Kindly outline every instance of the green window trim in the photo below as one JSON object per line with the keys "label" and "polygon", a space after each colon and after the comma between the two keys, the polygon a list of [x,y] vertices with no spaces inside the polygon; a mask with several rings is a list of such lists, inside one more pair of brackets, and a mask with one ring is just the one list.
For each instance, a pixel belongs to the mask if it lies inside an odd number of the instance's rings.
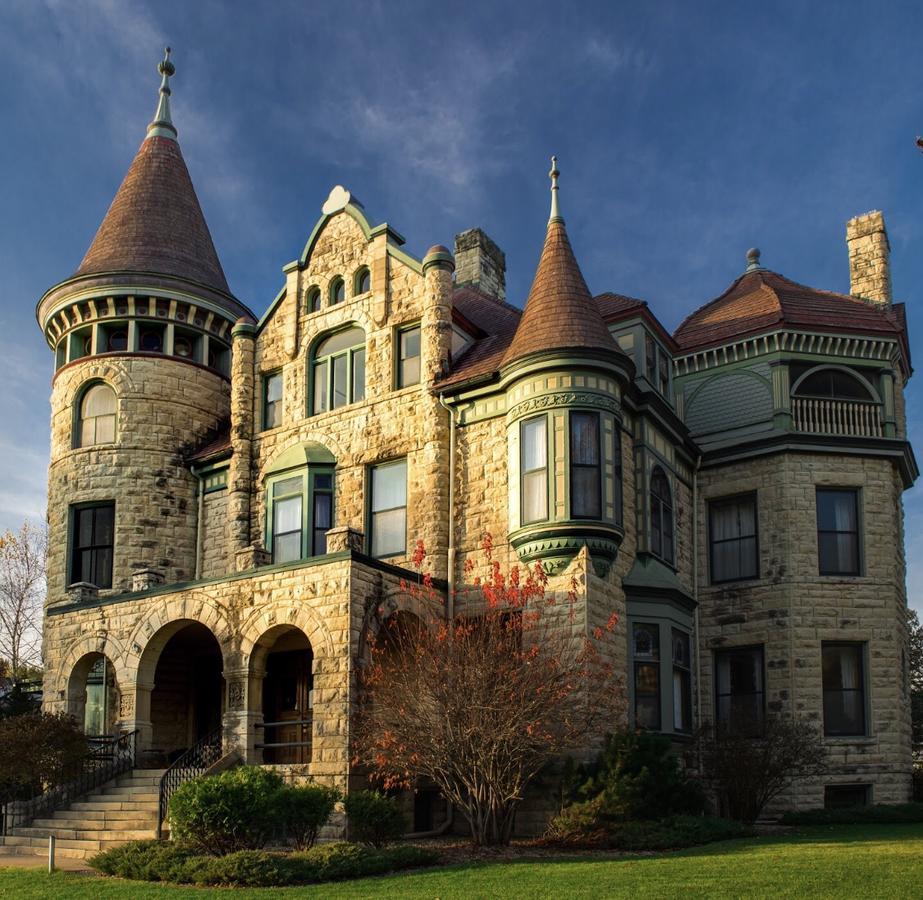
{"label": "green window trim", "polygon": [[355,273],[353,279],[353,295],[356,296],[367,293],[371,290],[371,272],[367,266],[361,266]]}
{"label": "green window trim", "polygon": [[315,285],[308,288],[305,294],[305,310],[306,314],[312,314],[320,311],[322,307],[321,292],[320,288]]}
{"label": "green window trim", "polygon": [[[408,464],[406,456],[369,466],[367,481],[368,486],[367,521],[367,547],[370,555],[377,558],[384,558],[403,555],[407,552],[408,496]],[[391,487],[399,484],[401,489],[392,498],[388,490],[388,485],[382,481],[381,497],[379,493],[378,478],[393,472],[398,476]],[[387,543],[388,527],[398,537],[391,543]]]}
{"label": "green window trim", "polygon": [[342,303],[346,300],[345,281],[341,276],[337,276],[331,282],[329,288],[328,302],[330,306],[337,305]]}
{"label": "green window trim", "polygon": [[262,430],[268,430],[282,425],[282,418],[284,394],[284,383],[282,369],[263,374],[262,379],[262,409],[261,418]]}
{"label": "green window trim", "polygon": [[603,459],[601,415],[597,412],[581,411],[570,411],[568,426],[569,433],[568,452],[569,495],[571,518],[582,520],[603,520]]}
{"label": "green window trim", "polygon": [[422,376],[422,337],[421,324],[417,322],[409,325],[402,326],[396,329],[394,342],[395,348],[395,365],[394,380],[395,390],[420,384]]}
{"label": "green window trim", "polygon": [[[550,517],[549,459],[552,455],[549,446],[550,434],[547,415],[543,414],[526,419],[519,423],[520,433],[520,524],[526,526],[548,521]],[[528,436],[534,428],[536,436],[534,447],[530,448],[528,444]],[[539,491],[535,486],[543,483],[544,491],[531,494],[527,491],[527,485],[531,485],[533,490]],[[535,508],[527,511],[528,501],[531,497],[536,503]]]}
{"label": "green window trim", "polygon": [[335,490],[334,467],[330,465],[312,465],[306,468],[281,472],[266,480],[266,546],[271,551],[273,564],[297,561],[326,553],[326,531],[334,526],[334,498]]}
{"label": "green window trim", "polygon": [[69,526],[67,584],[82,582],[94,584],[101,589],[110,589],[113,585],[115,530],[115,501],[100,501],[75,504],[70,507]]}
{"label": "green window trim", "polygon": [[354,326],[323,335],[311,354],[311,363],[309,367],[308,402],[308,415],[319,415],[364,400],[366,395],[366,355],[365,334],[359,326]]}

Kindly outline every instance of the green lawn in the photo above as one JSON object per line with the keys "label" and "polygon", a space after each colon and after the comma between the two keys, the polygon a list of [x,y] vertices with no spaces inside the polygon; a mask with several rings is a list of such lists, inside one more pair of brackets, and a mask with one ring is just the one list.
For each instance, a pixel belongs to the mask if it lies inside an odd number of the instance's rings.
{"label": "green lawn", "polygon": [[[673,854],[615,860],[598,859],[461,866],[406,875],[300,888],[233,891],[235,897],[258,898],[294,896],[336,898],[419,898],[526,897],[530,898],[621,897],[638,899],[648,897],[745,897],[918,898],[923,896],[923,824],[878,826],[845,826],[806,829],[791,836],[731,841]],[[209,893],[229,897],[230,891],[175,887],[117,880],[74,873],[58,873],[50,877],[40,870],[0,869],[0,895],[12,898],[66,898],[70,900],[102,900],[125,897],[132,900],[200,898]]]}

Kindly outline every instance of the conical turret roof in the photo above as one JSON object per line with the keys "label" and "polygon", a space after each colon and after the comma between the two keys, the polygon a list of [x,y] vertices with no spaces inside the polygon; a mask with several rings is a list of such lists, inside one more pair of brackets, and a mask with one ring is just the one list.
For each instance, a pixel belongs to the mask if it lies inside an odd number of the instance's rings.
{"label": "conical turret roof", "polygon": [[109,273],[147,273],[171,276],[199,283],[226,294],[230,291],[176,137],[177,133],[171,119],[169,78],[174,72],[168,50],[158,69],[163,77],[154,120],[75,276]]}
{"label": "conical turret roof", "polygon": [[571,247],[563,218],[558,214],[557,197],[557,168],[553,158],[552,176],[552,211],[539,264],[519,323],[501,364],[505,366],[535,353],[569,349],[590,349],[622,352],[611,335],[603,319],[598,305],[589,291]]}

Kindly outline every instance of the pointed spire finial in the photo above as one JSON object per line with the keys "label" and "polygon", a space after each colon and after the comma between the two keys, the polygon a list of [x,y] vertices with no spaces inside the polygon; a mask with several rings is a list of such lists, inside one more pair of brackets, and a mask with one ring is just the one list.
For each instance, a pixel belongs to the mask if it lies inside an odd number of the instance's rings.
{"label": "pointed spire finial", "polygon": [[558,221],[563,223],[563,219],[560,215],[558,201],[558,181],[559,173],[556,156],[551,156],[551,169],[548,174],[551,180],[551,209],[549,223]]}
{"label": "pointed spire finial", "polygon": [[162,75],[162,79],[159,91],[159,99],[154,119],[148,127],[147,137],[157,136],[175,139],[178,133],[172,122],[169,99],[172,92],[169,83],[169,78],[175,74],[175,66],[170,59],[171,47],[165,47],[164,58],[157,66],[158,73]]}

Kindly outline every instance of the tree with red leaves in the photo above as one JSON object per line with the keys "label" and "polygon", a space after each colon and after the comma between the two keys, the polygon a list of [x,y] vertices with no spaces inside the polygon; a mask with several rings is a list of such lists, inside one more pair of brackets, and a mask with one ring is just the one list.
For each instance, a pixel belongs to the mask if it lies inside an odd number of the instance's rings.
{"label": "tree with red leaves", "polygon": [[[431,779],[445,798],[466,816],[475,845],[509,843],[517,807],[529,783],[543,767],[570,751],[589,747],[595,738],[618,727],[624,715],[624,692],[613,671],[607,649],[617,618],[587,634],[579,608],[575,581],[563,602],[547,592],[547,577],[540,565],[503,574],[488,535],[482,545],[487,567],[486,578],[474,577],[471,564],[465,570],[473,585],[464,598],[463,613],[449,623],[428,575],[422,574],[418,584],[402,585],[419,607],[433,610],[427,622],[400,612],[386,619],[371,644],[371,658],[360,674],[360,702],[353,733],[356,764],[367,766],[371,777],[385,788],[410,788],[419,777]],[[414,561],[422,567],[426,549],[418,542]]]}

